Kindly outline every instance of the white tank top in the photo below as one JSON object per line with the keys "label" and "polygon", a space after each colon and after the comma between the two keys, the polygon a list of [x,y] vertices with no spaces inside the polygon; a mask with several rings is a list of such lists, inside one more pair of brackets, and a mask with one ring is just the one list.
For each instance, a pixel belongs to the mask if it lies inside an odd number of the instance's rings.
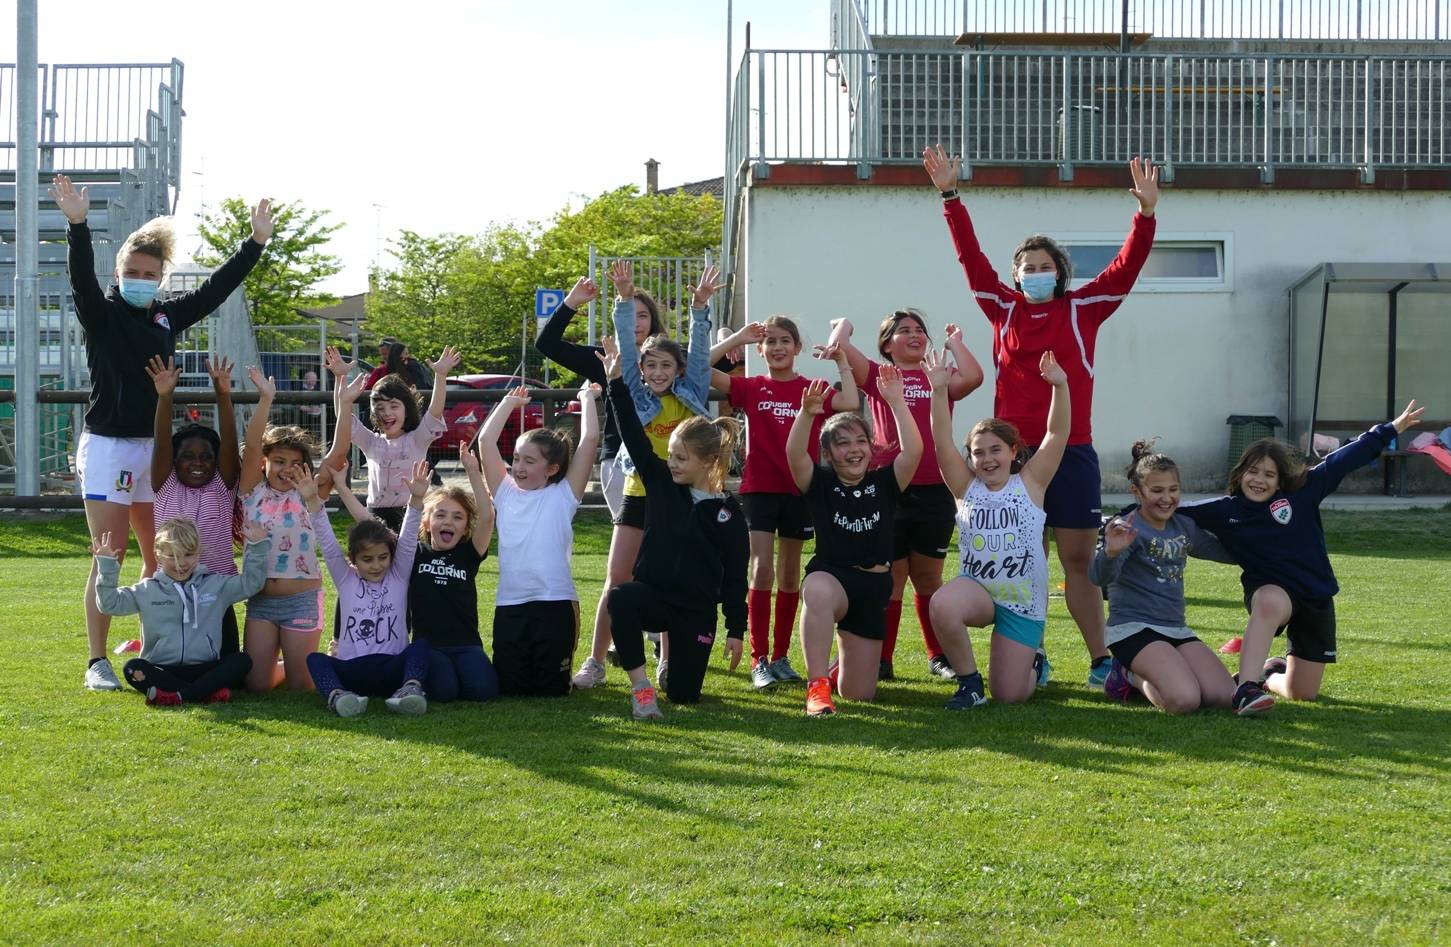
{"label": "white tank top", "polygon": [[1021,616],[1041,621],[1046,619],[1048,583],[1048,568],[1042,545],[1046,514],[1030,497],[1019,475],[1013,474],[1001,489],[993,491],[975,478],[960,503],[957,516],[961,557],[961,574],[975,580],[987,590],[996,604]]}

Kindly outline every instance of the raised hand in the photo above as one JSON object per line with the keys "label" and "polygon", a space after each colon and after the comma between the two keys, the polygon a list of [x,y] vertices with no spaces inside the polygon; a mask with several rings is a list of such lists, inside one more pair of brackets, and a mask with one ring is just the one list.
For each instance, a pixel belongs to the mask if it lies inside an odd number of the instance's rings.
{"label": "raised hand", "polygon": [[951,372],[946,351],[939,353],[935,350],[929,350],[923,360],[922,365],[927,377],[931,389],[945,389],[949,385]]}
{"label": "raised hand", "polygon": [[1040,359],[1039,369],[1041,377],[1047,382],[1055,387],[1067,385],[1067,377],[1062,367],[1058,364],[1052,350],[1044,351]]}
{"label": "raised hand", "polygon": [[339,388],[339,395],[344,405],[350,405],[356,402],[366,390],[367,377],[360,372],[350,380],[341,384]]}
{"label": "raised hand", "polygon": [[840,367],[847,366],[849,362],[846,350],[837,343],[831,343],[824,345],[813,345],[813,357],[819,359],[833,361]]}
{"label": "raised hand", "polygon": [[562,304],[573,310],[578,310],[598,297],[599,291],[597,284],[587,276],[583,276],[578,279],[565,298]]}
{"label": "raised hand", "polygon": [[618,344],[612,336],[606,336],[601,339],[602,352],[596,353],[603,366],[607,379],[617,379],[621,377],[621,361]]}
{"label": "raised hand", "polygon": [[49,195],[70,223],[77,224],[84,222],[87,217],[89,206],[88,187],[83,187],[77,190],[67,175],[56,174],[52,185],[48,189]]}
{"label": "raised hand", "polygon": [[1110,521],[1105,530],[1105,552],[1110,558],[1115,557],[1124,551],[1134,540],[1138,535],[1138,531],[1134,523],[1134,515],[1131,511],[1127,516],[1116,518]]}
{"label": "raised hand", "polygon": [[248,520],[244,522],[242,532],[244,538],[248,544],[256,543],[268,539],[269,535],[268,528],[259,521]]}
{"label": "raised hand", "polygon": [[247,370],[248,376],[261,398],[270,401],[274,399],[276,394],[276,388],[275,381],[272,377],[264,376],[259,368],[251,365]]}
{"label": "raised hand", "polygon": [[961,158],[957,155],[949,158],[942,145],[938,144],[934,147],[925,148],[922,154],[923,165],[934,185],[940,192],[955,189],[960,179]]}
{"label": "raised hand", "polygon": [[471,450],[465,440],[460,440],[458,444],[458,456],[459,462],[464,468],[467,476],[472,480],[482,476],[482,468],[477,454]]}
{"label": "raised hand", "polygon": [[264,198],[250,209],[251,224],[252,228],[251,238],[258,243],[265,245],[274,233],[274,222],[270,199]]}
{"label": "raised hand", "polygon": [[948,342],[956,340],[961,341],[961,330],[959,326],[954,323],[948,323],[945,327],[945,337]]}
{"label": "raised hand", "polygon": [[334,346],[328,345],[325,349],[324,367],[336,378],[340,380],[345,379],[351,370],[352,363],[344,359],[338,349]]}
{"label": "raised hand", "polygon": [[713,264],[706,266],[696,286],[692,288],[693,297],[692,302],[692,309],[702,309],[707,307],[712,296],[727,284],[720,280],[719,268]]}
{"label": "raised hand", "polygon": [[589,404],[594,402],[601,394],[602,389],[597,383],[585,382],[581,387],[577,393],[577,399],[583,404]]}
{"label": "raised hand", "polygon": [[119,550],[112,546],[112,534],[109,530],[102,534],[100,538],[92,543],[91,547],[91,551],[94,556],[100,557],[119,558]]}
{"label": "raised hand", "polygon": [[1141,214],[1146,217],[1152,217],[1159,197],[1159,169],[1154,166],[1151,159],[1145,159],[1135,156],[1130,162],[1129,166],[1133,182],[1130,192],[1138,201]]}
{"label": "raised hand", "polygon": [[420,460],[413,466],[411,478],[407,482],[408,489],[412,497],[417,500],[421,500],[428,493],[431,483],[431,468],[426,460]]}
{"label": "raised hand", "polygon": [[205,361],[207,373],[212,380],[214,391],[219,394],[230,394],[232,381],[231,374],[235,364],[224,355],[219,354]]}
{"label": "raised hand", "polygon": [[622,298],[629,298],[633,296],[635,291],[633,280],[633,264],[627,260],[616,260],[610,267],[608,275],[617,295]]}
{"label": "raised hand", "polygon": [[880,370],[877,387],[884,400],[891,404],[905,404],[905,391],[903,379],[899,369],[893,364],[883,364]]}
{"label": "raised hand", "polygon": [[1416,400],[1412,399],[1400,415],[1391,422],[1398,433],[1402,433],[1417,424],[1425,411],[1425,407],[1417,405]]}
{"label": "raised hand", "polygon": [[156,391],[159,396],[166,396],[174,393],[180,374],[180,368],[175,366],[173,359],[168,358],[164,363],[159,356],[152,356],[145,368],[146,372],[153,382]]}
{"label": "raised hand", "polygon": [[830,386],[822,379],[812,379],[802,393],[801,411],[809,416],[815,416],[823,414],[826,394]]}
{"label": "raised hand", "polygon": [[321,464],[315,475],[310,475],[307,470],[300,465],[294,465],[287,470],[285,477],[299,493],[305,503],[316,500],[323,489],[330,487],[333,477],[332,471],[328,468],[327,464]]}
{"label": "raised hand", "polygon": [[426,362],[431,369],[437,374],[445,377],[461,363],[461,357],[457,349],[451,346],[445,346],[437,361]]}
{"label": "raised hand", "polygon": [[501,399],[501,403],[510,411],[514,411],[527,405],[531,400],[528,387],[521,385],[507,392]]}

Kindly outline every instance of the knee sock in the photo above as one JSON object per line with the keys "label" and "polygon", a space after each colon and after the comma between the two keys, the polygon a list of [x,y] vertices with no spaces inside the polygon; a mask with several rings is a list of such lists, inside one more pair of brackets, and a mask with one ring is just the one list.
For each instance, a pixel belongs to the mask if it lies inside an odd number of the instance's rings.
{"label": "knee sock", "polygon": [[901,619],[902,604],[901,600],[889,600],[886,610],[886,627],[882,650],[881,660],[885,662],[892,662]]}
{"label": "knee sock", "polygon": [[914,592],[914,607],[920,623],[924,642],[929,660],[944,655],[935,633],[930,616],[930,606],[931,596],[922,596]]}
{"label": "knee sock", "polygon": [[748,590],[748,625],[752,662],[767,655],[772,593],[770,589],[753,589]]}
{"label": "knee sock", "polygon": [[799,591],[788,592],[778,591],[776,596],[771,660],[780,660],[788,655],[796,619],[800,595]]}

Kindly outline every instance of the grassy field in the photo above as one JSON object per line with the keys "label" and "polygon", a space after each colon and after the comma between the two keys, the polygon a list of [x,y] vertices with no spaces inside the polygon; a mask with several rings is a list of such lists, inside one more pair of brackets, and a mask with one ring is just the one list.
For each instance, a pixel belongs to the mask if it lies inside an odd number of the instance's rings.
{"label": "grassy field", "polygon": [[[1451,941],[1451,667],[1446,595],[1451,571],[1451,511],[1325,515],[1339,580],[1340,655],[1318,704],[1280,704],[1267,718],[1242,720],[1219,712],[1174,719],[1143,706],[1112,705],[1085,687],[1086,655],[1060,598],[1052,602],[1047,639],[1057,679],[1028,705],[949,715],[940,708],[952,688],[928,678],[915,620],[905,619],[897,675],[873,705],[842,704],[836,718],[806,720],[801,689],[755,695],[743,674],[713,668],[699,706],[665,706],[663,725],[634,724],[618,669],[607,687],[558,700],[436,705],[421,719],[374,710],[352,722],[325,713],[316,695],[242,696],[229,706],[149,709],[138,695],[83,692],[84,529],[80,519],[0,523],[5,674],[0,676],[0,938],[9,943],[204,942],[492,943],[883,942],[1398,944]],[[1240,628],[1243,616],[1236,570],[1195,562],[1188,578],[1191,623],[1214,646]],[[602,516],[580,515],[575,570],[587,614],[598,596],[608,533]],[[492,603],[494,560],[485,562],[480,603]],[[116,621],[112,643],[137,632],[132,619]]]}

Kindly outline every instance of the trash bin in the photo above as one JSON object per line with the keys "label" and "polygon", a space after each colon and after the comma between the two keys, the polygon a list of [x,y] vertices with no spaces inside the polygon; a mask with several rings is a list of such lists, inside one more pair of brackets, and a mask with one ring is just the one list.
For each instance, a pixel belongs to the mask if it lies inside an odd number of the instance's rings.
{"label": "trash bin", "polygon": [[1258,440],[1274,436],[1275,430],[1283,424],[1276,416],[1230,415],[1226,422],[1231,428],[1230,434],[1227,469],[1232,470],[1246,447]]}

